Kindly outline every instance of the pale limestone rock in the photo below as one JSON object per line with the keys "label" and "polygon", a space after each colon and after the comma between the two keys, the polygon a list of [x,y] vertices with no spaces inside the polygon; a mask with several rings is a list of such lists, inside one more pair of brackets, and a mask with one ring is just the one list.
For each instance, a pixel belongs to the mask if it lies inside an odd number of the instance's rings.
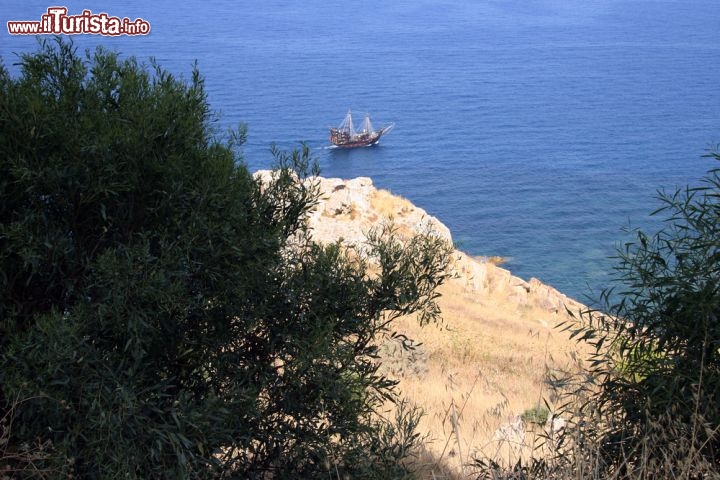
{"label": "pale limestone rock", "polygon": [[500,425],[500,427],[495,431],[494,438],[496,441],[507,442],[514,445],[524,445],[525,439],[525,426],[521,416],[517,416],[510,420]]}
{"label": "pale limestone rock", "polygon": [[[339,242],[361,248],[369,231],[387,222],[392,222],[400,234],[408,236],[428,229],[451,244],[453,238],[448,228],[437,219],[407,200],[375,187],[369,177],[363,177],[347,180],[336,178],[310,177],[306,182],[317,182],[321,193],[318,204],[309,215],[308,222],[312,239],[322,243]],[[461,285],[470,294],[492,297],[494,302],[503,302],[525,307],[536,307],[551,313],[560,313],[566,308],[579,309],[581,305],[535,278],[526,281],[513,275],[508,271],[490,262],[482,261],[456,250],[453,257],[451,279]],[[255,176],[267,181],[271,176],[271,171],[256,171]]]}
{"label": "pale limestone rock", "polygon": [[317,178],[322,193],[317,206],[311,214],[309,219],[312,237],[317,241],[326,243],[340,240],[346,244],[358,245],[363,243],[369,231],[385,223],[392,223],[398,230],[400,234],[410,235],[428,228],[435,234],[451,243],[452,239],[449,229],[436,219],[406,200],[393,196],[388,192],[376,189],[370,178],[361,177],[349,180]]}
{"label": "pale limestone rock", "polygon": [[557,436],[559,434],[566,428],[567,423],[565,419],[558,415],[553,413],[554,414],[550,414],[546,422],[545,430],[549,435],[551,437]]}

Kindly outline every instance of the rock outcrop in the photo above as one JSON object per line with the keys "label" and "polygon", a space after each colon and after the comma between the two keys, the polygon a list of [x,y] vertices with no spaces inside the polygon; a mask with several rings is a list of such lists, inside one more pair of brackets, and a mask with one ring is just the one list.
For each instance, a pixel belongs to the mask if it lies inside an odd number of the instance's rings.
{"label": "rock outcrop", "polygon": [[[419,430],[430,439],[424,446],[438,461],[448,454],[447,446],[461,440],[456,435],[463,436],[464,461],[471,462],[473,453],[489,448],[499,452],[510,445],[524,444],[524,425],[508,424],[507,419],[516,419],[543,399],[552,397],[547,380],[553,373],[574,370],[583,355],[576,342],[554,327],[560,322],[573,321],[567,310],[577,313],[583,306],[537,279],[523,280],[489,260],[474,258],[458,250],[454,250],[451,277],[440,289],[439,303],[443,319],[441,324],[422,327],[412,318],[401,318],[393,325],[396,331],[415,341],[418,348],[409,354],[391,343],[382,344],[383,372],[401,380],[398,388],[402,395],[425,411]],[[386,221],[392,221],[399,234],[411,234],[429,228],[447,241],[452,242],[451,231],[437,219],[405,199],[374,187],[370,178],[361,177],[350,180],[317,177],[322,196],[309,218],[311,234],[316,241],[324,243],[340,241],[346,244],[362,245],[368,231]],[[461,404],[463,411],[450,425],[448,412]],[[259,176],[267,176],[270,172],[258,172]]]}
{"label": "rock outcrop", "polygon": [[[391,221],[401,234],[411,235],[429,229],[452,244],[452,233],[443,223],[409,201],[384,190],[375,188],[370,178],[363,177],[347,180],[332,178],[315,177],[309,180],[318,182],[321,193],[320,201],[309,217],[309,221],[313,238],[318,242],[327,243],[338,241],[351,245],[358,245],[364,242],[368,231],[382,222]],[[520,305],[532,305],[550,311],[558,312],[566,307],[574,308],[580,305],[555,289],[534,278],[526,281],[489,261],[478,260],[456,249],[454,257],[452,281],[461,285],[468,293],[495,297],[496,302],[500,300]],[[270,171],[259,171],[255,174],[266,178]]]}
{"label": "rock outcrop", "polygon": [[358,244],[365,241],[365,236],[370,229],[382,222],[391,221],[401,234],[410,235],[428,228],[449,242],[453,241],[448,228],[439,221],[405,199],[395,196],[384,190],[377,190],[369,177],[359,177],[351,180],[344,180],[336,178],[317,178],[322,193],[319,204],[310,217],[310,223],[315,239],[321,242],[331,242],[340,239],[347,244]]}

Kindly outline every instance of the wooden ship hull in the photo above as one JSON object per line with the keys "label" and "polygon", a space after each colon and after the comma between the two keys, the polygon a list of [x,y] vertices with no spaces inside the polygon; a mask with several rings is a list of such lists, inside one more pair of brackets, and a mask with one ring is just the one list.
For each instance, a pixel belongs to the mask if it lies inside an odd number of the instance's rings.
{"label": "wooden ship hull", "polygon": [[340,126],[336,128],[330,128],[330,140],[332,144],[340,148],[354,148],[372,146],[378,143],[381,137],[392,129],[394,125],[394,123],[374,131],[367,114],[365,117],[361,131],[356,131],[353,126],[351,112],[349,111]]}

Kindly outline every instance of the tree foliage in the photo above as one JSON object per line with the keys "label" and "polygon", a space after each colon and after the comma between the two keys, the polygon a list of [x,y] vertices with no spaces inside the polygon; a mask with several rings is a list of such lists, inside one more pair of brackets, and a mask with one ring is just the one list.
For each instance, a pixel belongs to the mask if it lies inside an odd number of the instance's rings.
{"label": "tree foliage", "polygon": [[[596,410],[588,416],[595,424],[583,434],[594,435],[600,450],[601,464],[615,475],[626,475],[636,478],[698,478],[710,471],[717,475],[720,458],[720,279],[720,169],[712,168],[699,186],[660,193],[661,207],[653,214],[666,216],[664,228],[652,236],[638,230],[636,239],[619,251],[617,270],[622,291],[607,290],[604,295],[607,307],[604,312],[589,311],[584,313],[585,325],[573,333],[595,347],[590,366],[591,398],[585,405],[586,413],[591,409]],[[720,155],[711,152],[710,157],[720,161]]]}
{"label": "tree foliage", "polygon": [[429,232],[403,243],[390,233],[374,235],[367,253],[356,254],[336,245],[320,246],[309,240],[304,218],[318,198],[317,188],[306,178],[310,161],[308,148],[292,153],[275,152],[277,169],[264,185],[247,171],[235,152],[243,132],[224,142],[215,136],[202,78],[196,68],[187,83],[153,64],[148,66],[103,50],[81,57],[70,43],[45,42],[36,54],[23,55],[18,79],[0,67],[0,414],[5,445],[0,445],[0,467],[29,475],[28,454],[32,453],[32,471],[92,478],[221,478],[329,478],[331,474],[376,477],[399,475],[398,452],[405,454],[413,434],[394,428],[375,414],[382,401],[393,396],[394,383],[377,372],[377,343],[398,316],[419,313],[427,320],[437,319],[436,288],[444,279],[449,247]]}

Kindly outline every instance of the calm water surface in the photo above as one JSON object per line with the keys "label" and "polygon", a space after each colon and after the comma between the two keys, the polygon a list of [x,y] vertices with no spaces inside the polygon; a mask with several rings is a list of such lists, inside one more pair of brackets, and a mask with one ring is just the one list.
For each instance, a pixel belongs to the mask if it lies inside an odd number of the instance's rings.
{"label": "calm water surface", "polygon": [[[195,59],[204,75],[211,105],[219,114],[216,124],[220,132],[246,121],[250,136],[244,151],[245,161],[252,170],[271,166],[270,144],[291,148],[305,140],[313,149],[325,176],[371,176],[375,184],[407,198],[442,220],[452,231],[456,242],[469,254],[507,256],[509,269],[523,278],[536,277],[581,300],[608,285],[614,248],[628,238],[621,229],[628,226],[654,230],[658,224],[646,215],[658,205],[654,198],[657,189],[695,183],[714,162],[700,157],[720,140],[720,83],[715,72],[720,61],[720,4],[717,0],[669,1],[616,0],[442,1],[383,2],[375,0],[337,5],[327,1],[199,2],[125,2],[64,2],[72,15],[86,9],[132,19],[141,17],[152,24],[148,37],[74,36],[80,49],[99,44],[142,59],[152,56],[171,72],[188,77]],[[370,111],[376,124],[395,122],[397,127],[377,147],[350,151],[328,149],[327,126],[339,124],[349,107],[359,115]],[[34,0],[9,1],[0,8],[3,26],[7,20],[38,20],[50,4]],[[17,61],[16,53],[34,50],[37,44],[33,37],[16,37],[0,33],[0,54],[7,66]]]}

